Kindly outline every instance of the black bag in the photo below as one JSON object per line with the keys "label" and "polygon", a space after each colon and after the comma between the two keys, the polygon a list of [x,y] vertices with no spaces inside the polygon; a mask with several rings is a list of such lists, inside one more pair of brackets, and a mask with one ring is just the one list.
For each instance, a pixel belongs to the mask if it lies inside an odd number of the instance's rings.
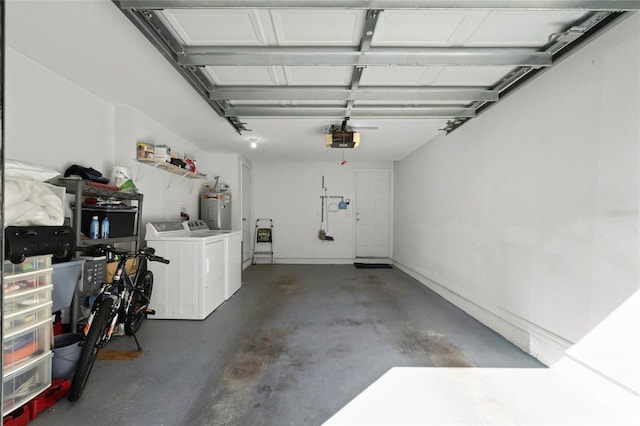
{"label": "black bag", "polygon": [[102,173],[90,167],[85,167],[74,164],[65,171],[64,176],[67,177],[71,175],[76,175],[81,177],[82,179],[100,183],[105,184],[109,183],[109,179],[103,177]]}
{"label": "black bag", "polygon": [[15,264],[22,263],[26,257],[31,256],[50,254],[53,255],[53,263],[68,261],[72,256],[76,247],[75,242],[75,234],[73,228],[66,226],[9,226],[5,228],[5,258]]}

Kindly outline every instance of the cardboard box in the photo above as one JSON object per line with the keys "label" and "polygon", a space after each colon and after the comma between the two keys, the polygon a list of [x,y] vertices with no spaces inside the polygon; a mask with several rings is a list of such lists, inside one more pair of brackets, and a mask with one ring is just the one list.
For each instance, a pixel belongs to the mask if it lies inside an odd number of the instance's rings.
{"label": "cardboard box", "polygon": [[169,162],[171,159],[171,148],[167,145],[155,145],[154,154],[154,159],[157,161],[164,161]]}
{"label": "cardboard box", "polygon": [[[109,283],[113,282],[113,275],[115,274],[117,266],[119,262],[115,261],[111,261],[106,264],[106,275],[105,280]],[[136,267],[135,259],[128,259],[126,262],[126,269],[128,274],[131,275],[135,273]]]}
{"label": "cardboard box", "polygon": [[154,145],[140,142],[138,143],[137,144],[137,158],[140,159],[145,159],[149,160],[154,159],[154,149],[155,151]]}

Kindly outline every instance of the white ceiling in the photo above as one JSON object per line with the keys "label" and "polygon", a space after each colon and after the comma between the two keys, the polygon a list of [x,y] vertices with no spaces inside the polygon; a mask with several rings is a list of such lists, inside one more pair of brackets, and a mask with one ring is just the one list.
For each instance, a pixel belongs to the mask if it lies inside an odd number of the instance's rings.
{"label": "white ceiling", "polygon": [[[251,159],[314,160],[339,160],[344,154],[350,161],[399,160],[439,134],[454,116],[442,118],[406,118],[401,112],[426,107],[464,107],[484,105],[470,100],[436,100],[394,99],[354,100],[350,125],[378,128],[361,128],[361,147],[344,152],[325,148],[323,135],[331,124],[340,124],[345,114],[293,118],[288,114],[303,107],[346,109],[346,101],[318,99],[316,95],[326,88],[360,89],[369,88],[462,88],[493,89],[518,66],[487,63],[477,64],[420,64],[402,63],[365,66],[355,88],[353,84],[355,66],[338,64],[279,64],[272,56],[266,65],[207,65],[201,68],[210,89],[302,88],[308,91],[309,99],[271,100],[226,98],[220,105],[224,108],[251,106],[259,111],[253,115],[236,115],[250,131],[236,132],[227,120],[221,118],[111,1],[12,1],[6,4],[6,36],[8,45],[108,101],[135,107],[205,150],[212,152],[237,152]],[[315,54],[314,61],[323,57],[323,50],[359,49],[367,20],[367,9],[316,9],[266,8],[170,9],[151,11],[182,46],[197,49],[228,48],[227,59],[247,48],[297,49]],[[592,12],[581,10],[415,10],[391,9],[380,12],[371,40],[371,49],[392,54],[416,48],[518,48],[536,52],[548,48],[550,34],[564,31]],[[397,108],[387,116],[357,118],[355,112],[364,107],[375,112],[380,106]],[[257,138],[258,149],[250,150],[248,141]]]}

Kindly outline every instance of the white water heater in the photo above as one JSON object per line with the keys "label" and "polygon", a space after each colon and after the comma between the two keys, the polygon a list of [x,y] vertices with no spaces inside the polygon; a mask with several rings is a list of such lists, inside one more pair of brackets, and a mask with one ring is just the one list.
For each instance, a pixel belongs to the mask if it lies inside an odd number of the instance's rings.
{"label": "white water heater", "polygon": [[227,192],[222,193],[214,192],[208,192],[201,195],[200,200],[200,219],[206,222],[209,228],[215,230],[231,230],[231,193]]}

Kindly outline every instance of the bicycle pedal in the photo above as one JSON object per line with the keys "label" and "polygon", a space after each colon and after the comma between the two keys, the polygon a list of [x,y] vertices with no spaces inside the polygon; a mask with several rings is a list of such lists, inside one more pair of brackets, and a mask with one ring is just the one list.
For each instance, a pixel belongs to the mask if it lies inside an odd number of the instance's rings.
{"label": "bicycle pedal", "polygon": [[155,315],[156,313],[156,311],[152,309],[146,309],[145,312],[147,315]]}

